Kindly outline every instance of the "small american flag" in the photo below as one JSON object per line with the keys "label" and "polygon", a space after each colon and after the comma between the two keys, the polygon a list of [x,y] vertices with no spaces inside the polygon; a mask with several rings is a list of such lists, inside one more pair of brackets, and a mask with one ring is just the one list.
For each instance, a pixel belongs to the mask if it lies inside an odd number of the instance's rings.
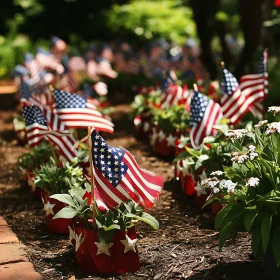
{"label": "small american flag", "polygon": [[94,85],[93,86],[94,91],[100,96],[104,96],[107,95],[108,91],[107,85],[106,84],[102,82],[99,82]]}
{"label": "small american flag", "polygon": [[190,105],[192,93],[189,91],[187,87],[182,88],[181,86],[174,84],[170,84],[169,86],[163,94],[162,94],[160,102],[160,105],[162,109],[167,108],[169,108],[173,106],[181,104]]}
{"label": "small american flag", "polygon": [[250,110],[254,116],[260,119],[263,119],[264,108],[263,107],[263,101],[266,96],[268,93],[268,82],[267,63],[268,55],[267,50],[265,50],[262,55],[260,61],[258,69],[259,74],[251,74],[245,75],[240,78],[240,87],[242,94],[243,95],[247,97],[250,96],[254,96],[256,99],[255,103],[250,107]]}
{"label": "small american flag", "polygon": [[242,118],[246,113],[251,105],[255,102],[255,98],[250,96],[247,97],[241,94],[241,91],[237,80],[227,69],[223,69],[223,73],[221,87],[222,93],[221,102],[221,106],[224,117],[230,120],[230,124],[231,123],[235,125],[239,123]]}
{"label": "small american flag", "polygon": [[36,106],[33,104],[29,105],[24,105],[22,110],[26,125],[26,129],[28,144],[32,147],[36,146],[46,139],[44,138],[46,137],[53,142],[60,152],[63,157],[70,161],[77,155],[77,151],[74,147],[75,139],[71,136],[64,123],[59,120],[58,116],[54,115],[50,110],[43,108],[42,111]]}
{"label": "small american flag", "polygon": [[77,94],[67,92],[55,89],[54,92],[54,97],[55,111],[59,117],[68,127],[73,128],[82,128],[90,126],[95,126],[96,130],[112,133],[114,132],[113,123],[105,119],[99,111],[97,111],[96,106],[89,100],[84,97]]}
{"label": "small american flag", "polygon": [[53,36],[51,39],[51,43],[52,47],[51,46],[51,51],[59,60],[64,55],[67,50],[67,45],[63,40],[56,36]]}
{"label": "small american flag", "polygon": [[222,111],[220,105],[197,91],[194,91],[194,95],[191,102],[190,127],[191,125],[190,137],[191,143],[194,148],[199,148],[199,146],[203,141],[204,137],[209,136],[215,136],[217,132],[212,126],[216,125],[223,117]]}
{"label": "small american flag", "polygon": [[61,78],[58,82],[57,87],[61,90],[67,91],[70,92],[74,92],[77,90],[78,86],[79,85],[78,80],[75,73],[69,70],[61,76]]}
{"label": "small american flag", "polygon": [[43,67],[41,65],[31,53],[25,53],[24,58],[24,62],[25,66],[27,69],[32,79],[36,82],[38,82],[40,78],[39,76],[41,71],[43,70]]}
{"label": "small american flag", "polygon": [[155,175],[147,171],[140,169],[133,156],[129,152],[124,149],[109,146],[99,134],[98,134],[94,128],[91,135],[92,147],[93,170],[95,185],[98,191],[103,200],[110,208],[114,208],[122,202],[126,202],[127,200],[131,199],[137,203],[149,208],[152,208],[154,202],[158,197],[163,185],[163,178]]}
{"label": "small american flag", "polygon": [[43,105],[47,107],[52,105],[53,101],[52,95],[50,91],[47,89],[43,92],[41,87],[37,82],[35,85],[31,79],[25,79],[21,78],[21,80],[19,90],[20,95],[21,99],[21,102],[25,102],[28,101],[35,104],[35,105],[39,107]]}

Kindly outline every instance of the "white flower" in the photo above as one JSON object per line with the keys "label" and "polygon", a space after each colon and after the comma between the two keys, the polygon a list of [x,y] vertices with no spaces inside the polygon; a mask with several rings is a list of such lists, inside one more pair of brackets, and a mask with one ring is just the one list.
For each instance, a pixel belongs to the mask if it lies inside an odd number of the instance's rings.
{"label": "white flower", "polygon": [[250,157],[246,154],[243,154],[235,152],[233,153],[232,154],[233,158],[232,156],[231,161],[240,163],[241,164],[248,160],[249,158]]}
{"label": "white flower", "polygon": [[213,194],[214,193],[215,194],[219,192],[221,190],[219,188],[215,187],[212,189]]}
{"label": "white flower", "polygon": [[263,125],[269,122],[266,120],[262,120],[264,121],[260,121],[257,125],[256,123],[255,127],[259,128],[263,126],[265,126]]}
{"label": "white flower", "polygon": [[240,139],[244,137],[248,132],[248,130],[244,129],[238,129],[234,130],[230,130],[226,133],[225,134],[226,137],[229,138],[236,139]]}
{"label": "white flower", "polygon": [[234,192],[235,188],[237,184],[238,183],[235,183],[230,180],[222,180],[220,183],[220,188],[227,190],[227,192]]}
{"label": "white flower", "polygon": [[256,148],[254,145],[249,145],[249,147],[248,147],[250,152],[255,152]]}
{"label": "white flower", "polygon": [[252,160],[256,158],[254,157],[258,157],[258,153],[253,152],[249,154],[250,158],[250,160]]}
{"label": "white flower", "polygon": [[265,132],[266,135],[268,135],[272,134],[277,131],[279,134],[280,132],[280,122],[272,122],[274,123],[270,123],[267,125],[268,127]]}
{"label": "white flower", "polygon": [[224,172],[219,170],[218,171],[214,171],[209,175],[214,176],[220,176],[224,174]]}
{"label": "white flower", "polygon": [[271,112],[275,115],[280,113],[280,107],[278,106],[272,106],[268,108],[268,112]]}
{"label": "white flower", "polygon": [[210,186],[208,187],[212,188],[219,184],[220,180],[219,182],[218,178],[214,177],[212,178],[208,178],[202,181],[201,182],[201,186]]}
{"label": "white flower", "polygon": [[249,159],[247,158],[249,158],[247,154],[242,154],[244,155],[240,155],[238,158],[238,163],[242,164],[243,163],[247,160]]}
{"label": "white flower", "polygon": [[258,185],[260,180],[258,179],[260,178],[250,177],[247,181],[246,186],[250,186],[254,187]]}

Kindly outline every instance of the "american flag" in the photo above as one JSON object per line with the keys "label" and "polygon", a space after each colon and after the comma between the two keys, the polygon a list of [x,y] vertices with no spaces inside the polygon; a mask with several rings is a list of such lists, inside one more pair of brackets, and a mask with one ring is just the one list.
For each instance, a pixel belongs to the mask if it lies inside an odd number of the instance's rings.
{"label": "american flag", "polygon": [[162,94],[160,102],[160,106],[162,109],[167,108],[169,108],[176,105],[181,104],[189,105],[191,101],[191,97],[192,95],[191,91],[189,91],[187,87],[182,88],[181,86],[174,84],[170,84],[169,86],[163,94]]}
{"label": "american flag", "polygon": [[98,191],[103,200],[110,208],[114,208],[122,202],[126,202],[127,200],[131,199],[137,203],[149,208],[152,208],[154,202],[158,197],[163,185],[163,178],[155,175],[147,171],[140,169],[133,156],[129,152],[122,148],[110,147],[99,134],[98,134],[94,128],[91,135],[92,147],[93,170],[95,185]]}
{"label": "american flag", "polygon": [[34,81],[38,82],[40,78],[39,75],[43,68],[41,65],[31,53],[25,53],[24,58],[24,62],[25,66],[27,69],[31,77]]}
{"label": "american flag", "polygon": [[58,82],[57,87],[61,90],[72,92],[76,91],[76,90],[78,87],[79,83],[75,73],[71,71],[68,71],[62,75],[60,80]]}
{"label": "american flag", "polygon": [[51,51],[59,60],[64,55],[67,50],[67,46],[65,42],[63,40],[56,36],[54,36],[51,38],[51,42],[52,48],[51,46]]}
{"label": "american flag", "polygon": [[254,116],[260,119],[263,119],[264,108],[263,107],[263,101],[266,96],[268,93],[268,80],[267,65],[268,55],[267,50],[264,50],[264,51],[261,57],[258,69],[258,74],[251,74],[245,75],[240,78],[240,87],[242,94],[243,95],[247,97],[248,96],[255,96],[256,100],[254,104],[250,107],[250,110]]}
{"label": "american flag", "polygon": [[33,104],[29,105],[25,104],[22,110],[24,118],[26,125],[26,129],[28,144],[32,147],[39,145],[46,137],[55,144],[61,154],[66,160],[71,161],[77,156],[77,151],[74,147],[75,139],[71,136],[64,123],[60,121],[57,115],[53,114],[53,112],[45,108],[40,109]]}
{"label": "american flag", "polygon": [[222,110],[219,104],[210,99],[206,96],[202,94],[195,90],[191,103],[190,126],[191,126],[190,137],[191,143],[194,148],[199,148],[199,146],[203,141],[204,137],[209,136],[215,136],[217,132],[213,127],[215,125],[223,118]]}
{"label": "american flag", "polygon": [[84,97],[77,94],[67,92],[55,89],[54,92],[54,97],[55,111],[59,117],[68,127],[73,128],[82,128],[90,126],[94,126],[97,130],[112,133],[114,132],[113,123],[105,119],[99,111],[97,111],[96,106],[90,102],[90,100]]}
{"label": "american flag", "polygon": [[100,96],[104,96],[107,95],[108,91],[107,85],[106,84],[102,82],[99,82],[94,85],[93,86],[94,91]]}
{"label": "american flag", "polygon": [[247,97],[241,94],[241,91],[237,80],[228,70],[224,68],[223,73],[221,87],[222,93],[221,102],[221,106],[224,117],[230,120],[230,124],[231,123],[235,125],[239,123],[239,122],[246,113],[252,104],[256,101],[256,97],[252,96]]}
{"label": "american flag", "polygon": [[52,95],[48,88],[43,91],[42,90],[42,89],[38,83],[34,84],[32,80],[30,79],[25,79],[21,78],[21,80],[19,90],[21,101],[22,102],[28,101],[35,104],[36,106],[41,107],[42,105],[47,107],[52,105],[53,101]]}

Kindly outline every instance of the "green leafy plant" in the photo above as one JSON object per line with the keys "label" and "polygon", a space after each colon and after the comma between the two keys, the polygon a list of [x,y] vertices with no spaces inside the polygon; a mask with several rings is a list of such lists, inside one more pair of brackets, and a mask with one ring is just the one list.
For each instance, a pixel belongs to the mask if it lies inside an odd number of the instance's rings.
{"label": "green leafy plant", "polygon": [[[233,149],[233,145],[225,140],[224,134],[230,129],[227,125],[221,124],[223,125],[216,125],[215,127],[219,132],[216,137],[210,136],[204,138],[203,142],[198,150],[191,148],[190,141],[188,137],[181,137],[178,147],[186,150],[182,152],[174,159],[174,163],[179,162],[181,163],[178,166],[179,170],[183,172],[183,173],[194,174],[198,171],[204,166],[202,177],[206,177],[210,175],[214,171],[220,169],[224,166],[228,166],[231,165],[230,155],[230,151]],[[198,195],[206,193],[200,185],[197,187]],[[196,178],[193,176],[195,181]]]}
{"label": "green leafy plant", "polygon": [[33,148],[30,152],[22,154],[18,159],[18,164],[21,169],[31,171],[36,169],[40,167],[40,165],[46,163],[50,160],[51,154],[51,149],[48,143],[42,142],[41,144]]}
{"label": "green leafy plant", "polygon": [[[226,206],[217,214],[215,221],[215,228],[220,231],[219,244],[220,250],[230,235],[234,238],[239,231],[246,231],[252,233],[252,240],[251,244],[253,253],[262,259],[268,250],[269,243],[271,245],[276,263],[279,267],[280,263],[280,186],[280,124],[279,119],[280,107],[270,107],[269,111],[274,113],[276,121],[269,124],[267,120],[259,122],[256,126],[254,130],[241,129],[235,130],[231,130],[226,133],[227,140],[233,144],[235,150],[231,155],[232,166],[224,166],[224,171],[217,171],[212,174],[212,177],[203,181],[201,185],[207,185],[214,197],[222,191],[225,196],[217,198]],[[252,144],[243,144],[247,141]]]}
{"label": "green leafy plant", "polygon": [[83,175],[82,169],[78,165],[78,161],[76,157],[72,162],[66,162],[63,167],[58,167],[55,162],[53,158],[51,158],[51,162],[47,164],[41,166],[41,170],[35,170],[35,185],[42,188],[46,192],[50,194],[54,194],[65,193],[73,186],[79,186],[84,180],[82,175]]}
{"label": "green leafy plant", "polygon": [[[123,203],[111,210],[100,211],[97,206],[95,207],[96,213],[96,223],[99,239],[109,242],[116,231],[125,231],[134,225],[136,221],[141,221],[146,223],[156,230],[159,229],[158,221],[148,213],[144,212],[142,207],[136,205],[133,201],[130,200],[125,203]],[[54,219],[59,218],[74,218],[77,220],[88,229],[93,230],[93,225],[92,221],[93,217],[93,212],[91,200],[90,185],[86,182],[83,187],[69,189],[68,194],[55,194],[50,197],[67,204],[67,205],[54,216]]]}
{"label": "green leafy plant", "polygon": [[159,90],[153,90],[146,94],[137,94],[134,99],[134,100],[131,104],[131,106],[133,110],[131,116],[133,118],[138,115],[142,115],[144,113],[151,113],[154,107],[155,108],[159,107],[160,101],[161,91]]}
{"label": "green leafy plant", "polygon": [[159,38],[163,38],[178,43],[183,43],[186,37],[195,37],[196,33],[194,21],[192,19],[192,13],[191,9],[184,5],[183,1],[174,1],[170,0],[152,1],[145,0],[141,1],[134,0],[127,4],[123,5],[113,5],[111,9],[106,12],[108,20],[107,24],[109,29],[121,35],[125,35],[126,39],[128,36],[136,38],[142,41]]}
{"label": "green leafy plant", "polygon": [[184,105],[177,105],[169,108],[163,109],[154,110],[154,124],[157,125],[165,131],[168,132],[172,132],[178,130],[184,133],[186,132],[189,127],[189,121],[190,115],[188,111],[186,110]]}

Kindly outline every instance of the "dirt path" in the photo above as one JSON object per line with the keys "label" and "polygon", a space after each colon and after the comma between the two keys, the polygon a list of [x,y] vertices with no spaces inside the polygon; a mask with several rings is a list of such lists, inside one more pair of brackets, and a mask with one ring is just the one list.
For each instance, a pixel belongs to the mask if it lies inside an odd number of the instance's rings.
{"label": "dirt path", "polygon": [[79,271],[75,268],[74,257],[74,252],[68,241],[68,236],[47,234],[45,230],[44,213],[42,209],[42,201],[33,199],[28,188],[21,183],[17,163],[17,157],[27,149],[17,145],[12,128],[12,111],[0,111],[0,215],[3,215],[21,241],[27,246],[29,257],[37,271],[41,273],[44,279],[55,280],[68,279],[75,274],[75,279],[189,279],[194,280],[219,279],[236,280],[249,279],[260,280],[261,268],[258,262],[250,258],[250,236],[243,234],[239,235],[236,243],[228,242],[226,247],[219,254],[217,243],[218,236],[213,230],[213,219],[210,213],[197,209],[193,204],[192,200],[184,197],[177,182],[173,178],[173,170],[171,162],[155,157],[150,149],[149,145],[137,141],[133,136],[133,128],[128,116],[130,110],[129,105],[118,105],[112,119],[116,125],[116,133],[111,137],[106,139],[110,145],[121,146],[129,150],[136,158],[140,166],[164,176],[165,184],[160,200],[151,212],[160,222],[160,232],[155,232],[147,226],[139,224],[137,228],[139,241],[138,246],[140,255],[141,269],[137,273],[122,275],[115,277],[100,277]]}

